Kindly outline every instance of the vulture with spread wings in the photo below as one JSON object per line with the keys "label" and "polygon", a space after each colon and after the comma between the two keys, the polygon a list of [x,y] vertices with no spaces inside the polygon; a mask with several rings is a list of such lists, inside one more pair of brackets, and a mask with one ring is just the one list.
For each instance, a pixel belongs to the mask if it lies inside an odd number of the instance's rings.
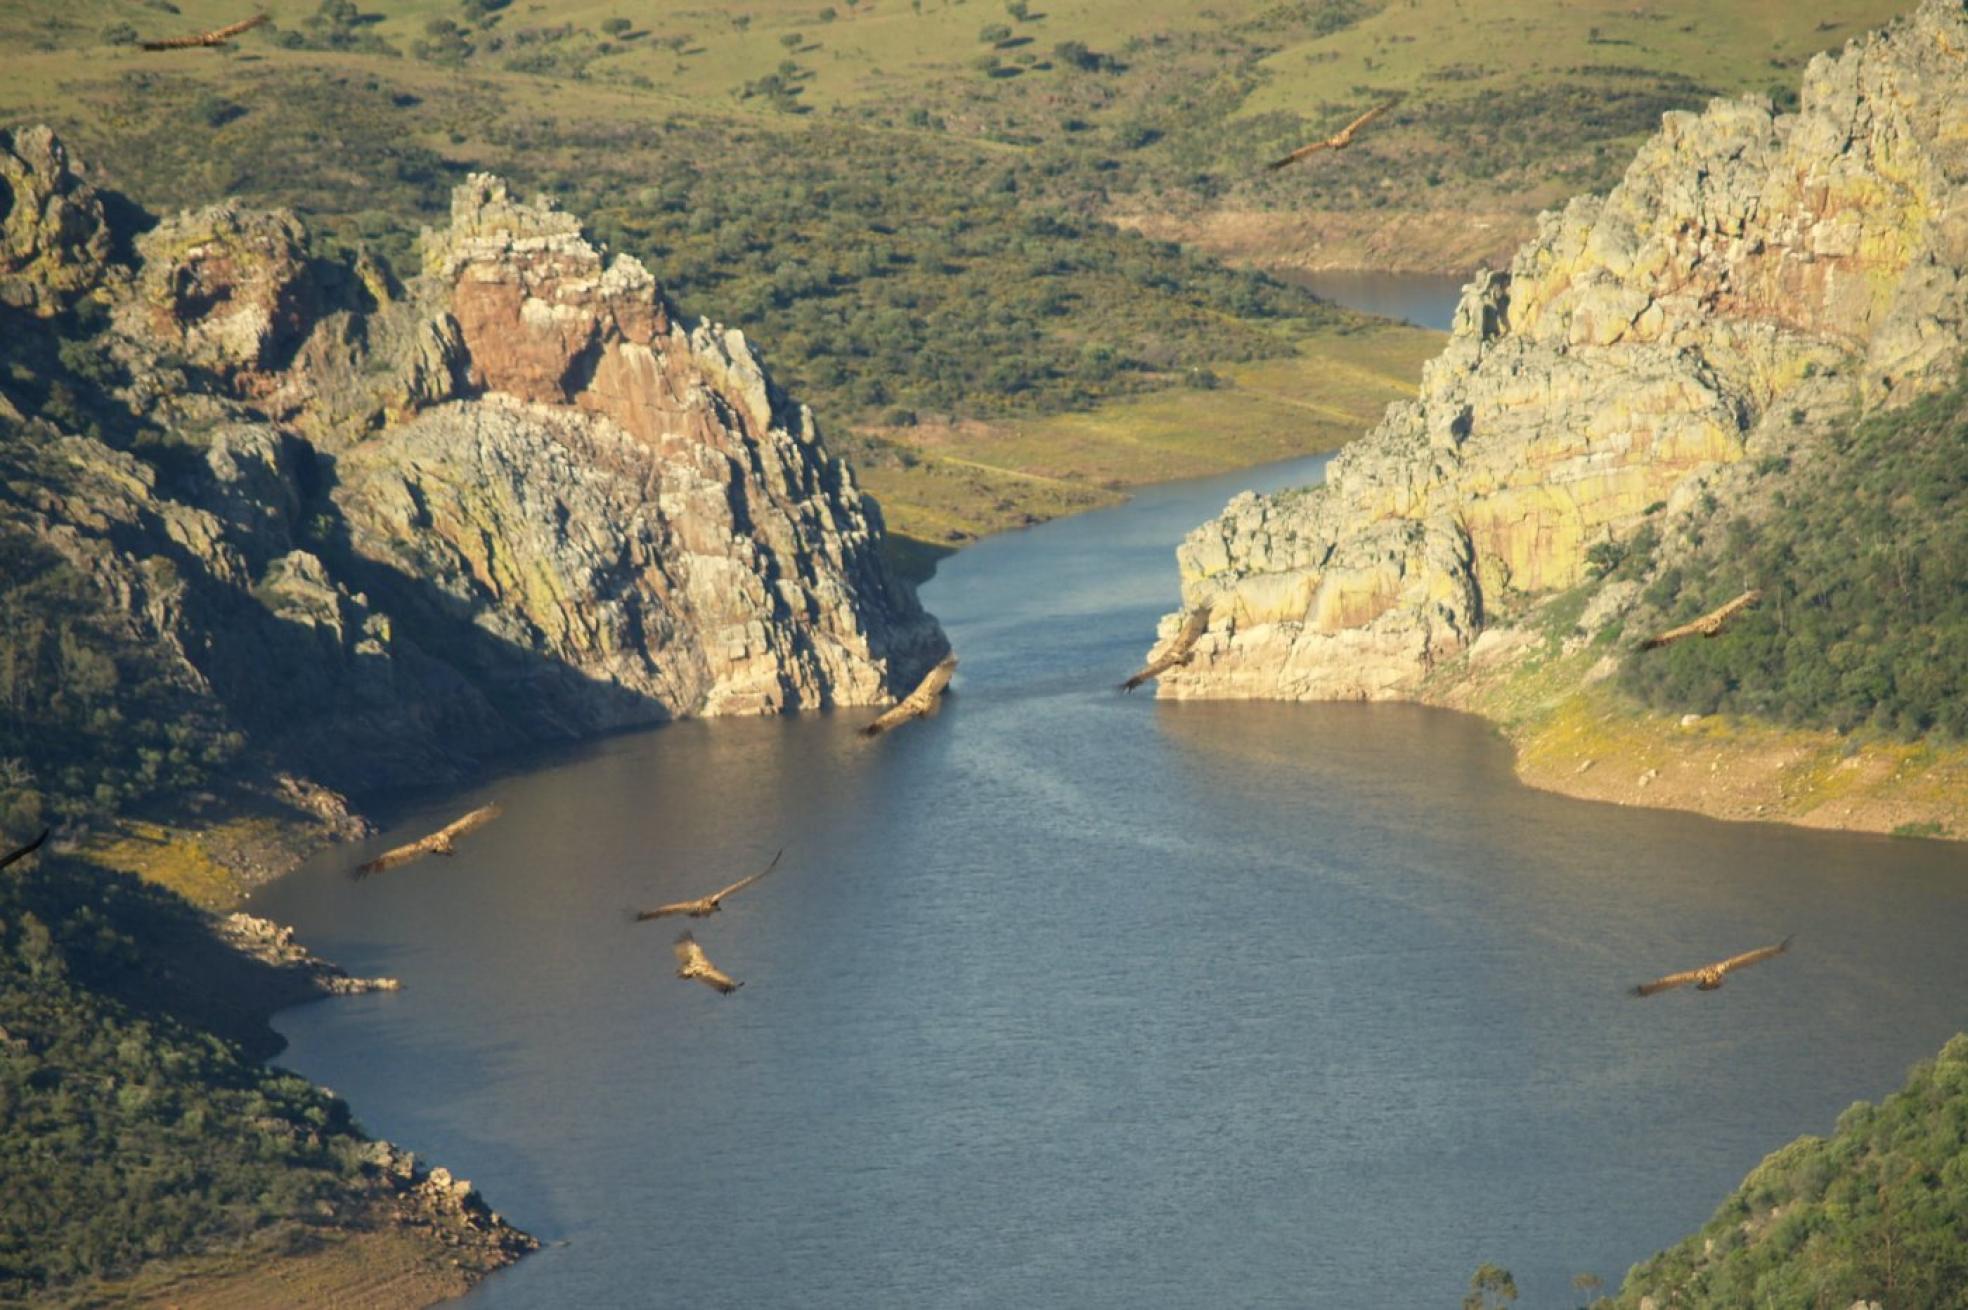
{"label": "vulture with spread wings", "polygon": [[703,897],[672,903],[634,913],[634,919],[639,922],[675,915],[703,918],[720,911],[722,900],[760,880],[773,871],[783,854],[783,848],[772,859],[765,869]]}
{"label": "vulture with spread wings", "polygon": [[1750,589],[1715,610],[1688,623],[1653,636],[1641,642],[1640,650],[1648,650],[1662,647],[1691,636],[1716,637],[1734,616],[1757,603],[1763,594],[1757,589]]}
{"label": "vulture with spread wings", "polygon": [[932,668],[917,687],[906,697],[884,713],[862,730],[863,736],[877,736],[908,720],[928,715],[951,680],[958,662],[954,655],[949,655]]}
{"label": "vulture with spread wings", "polygon": [[51,834],[52,828],[44,828],[40,834],[30,842],[0,857],[0,869],[4,869],[33,852],[43,845]]}
{"label": "vulture with spread wings", "polygon": [[1193,647],[1207,629],[1211,613],[1209,606],[1198,606],[1186,614],[1182,628],[1165,650],[1120,685],[1122,691],[1129,692],[1173,667],[1187,664],[1193,656]]}
{"label": "vulture with spread wings", "polygon": [[695,941],[691,933],[687,931],[677,938],[673,949],[678,961],[676,976],[683,979],[694,979],[700,981],[722,993],[728,994],[743,986],[742,982],[734,980],[711,963],[704,951]]}
{"label": "vulture with spread wings", "polygon": [[1644,997],[1693,982],[1699,991],[1714,990],[1723,985],[1725,974],[1758,963],[1786,952],[1793,938],[1787,937],[1776,945],[1762,947],[1715,963],[1672,974],[1635,986],[1632,990],[1632,995]]}
{"label": "vulture with spread wings", "polygon": [[269,21],[267,13],[259,13],[247,19],[216,29],[194,35],[143,42],[140,47],[147,51],[160,51],[176,49],[221,46],[227,44],[230,39]]}
{"label": "vulture with spread wings", "polygon": [[1371,109],[1354,120],[1333,136],[1304,145],[1287,155],[1268,164],[1267,168],[1271,170],[1281,169],[1303,158],[1323,150],[1343,150],[1351,144],[1358,130],[1393,106],[1393,101]]}
{"label": "vulture with spread wings", "polygon": [[357,868],[351,876],[360,879],[372,874],[388,871],[433,854],[448,856],[455,854],[455,843],[457,839],[486,825],[503,814],[502,807],[495,803],[486,805],[468,813],[440,830],[416,841],[390,850]]}

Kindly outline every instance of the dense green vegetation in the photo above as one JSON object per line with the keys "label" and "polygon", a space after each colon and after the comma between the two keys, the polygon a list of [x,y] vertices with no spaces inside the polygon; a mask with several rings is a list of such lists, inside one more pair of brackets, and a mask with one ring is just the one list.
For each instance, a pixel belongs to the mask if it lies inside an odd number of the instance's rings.
{"label": "dense green vegetation", "polygon": [[1675,1247],[1634,1268],[1616,1304],[1631,1310],[1645,1297],[1684,1310],[1734,1310],[1746,1306],[1848,1307],[1865,1301],[1898,1310],[1957,1310],[1968,1305],[1968,1036],[1956,1036],[1934,1061],[1915,1067],[1906,1086],[1877,1106],[1859,1102],[1841,1116],[1831,1138],[1803,1137],[1767,1158],[1721,1206],[1706,1227]]}
{"label": "dense green vegetation", "polygon": [[[295,1076],[259,1063],[269,1042],[253,1050],[204,1028],[185,981],[218,946],[190,907],[166,891],[37,855],[0,878],[0,1196],[0,1300],[38,1297],[67,1282],[126,1273],[147,1259],[208,1249],[276,1223],[321,1224],[329,1214],[350,1219],[347,1203],[360,1189],[366,1143],[351,1123],[346,1105]],[[156,962],[168,947],[173,973],[165,975]]]}
{"label": "dense green vegetation", "polygon": [[1764,599],[1715,639],[1686,641],[1627,659],[1623,684],[1655,707],[1677,711],[1738,711],[1788,723],[1850,730],[1864,726],[1907,737],[1931,733],[1968,738],[1968,377],[1948,393],[1875,415],[1833,436],[1826,449],[1792,467],[1780,460],[1765,471],[1772,484],[1755,513],[1719,511],[1693,558],[1662,569],[1644,596],[1660,623],[1678,623],[1710,610],[1751,586],[1763,588]]}
{"label": "dense green vegetation", "polygon": [[[730,131],[712,123],[670,120],[655,184],[641,186],[586,166],[549,176],[546,183],[614,245],[646,256],[684,308],[744,326],[766,345],[781,381],[834,421],[909,423],[916,414],[984,417],[1088,407],[1112,396],[1186,382],[1211,363],[1289,355],[1298,337],[1351,320],[1303,291],[1064,211],[1031,197],[1027,171],[1011,161],[966,173],[946,157],[887,151],[863,129],[820,125],[799,134]],[[605,155],[605,142],[562,127],[559,136]],[[516,162],[536,153],[522,131],[508,145]]]}

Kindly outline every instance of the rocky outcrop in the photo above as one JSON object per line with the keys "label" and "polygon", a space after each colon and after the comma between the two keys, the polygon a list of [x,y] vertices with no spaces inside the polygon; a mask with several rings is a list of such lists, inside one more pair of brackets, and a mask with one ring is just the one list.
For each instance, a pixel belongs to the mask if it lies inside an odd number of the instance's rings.
{"label": "rocky outcrop", "polygon": [[293,929],[256,916],[236,912],[217,917],[213,923],[217,936],[235,949],[275,971],[283,979],[296,980],[292,985],[304,999],[307,994],[322,996],[356,995],[370,992],[400,990],[400,983],[394,978],[359,978],[351,976],[344,968],[315,955],[296,941]]}
{"label": "rocky outcrop", "polygon": [[[371,258],[324,259],[294,215],[222,203],[121,233],[105,215],[121,211],[74,170],[45,128],[0,139],[8,208],[0,265],[8,376],[0,377],[0,534],[56,577],[77,606],[72,625],[121,667],[119,714],[173,728],[167,761],[228,759],[279,795],[309,796],[454,776],[496,750],[688,715],[768,712],[873,703],[905,690],[948,649],[939,628],[883,563],[880,513],[825,445],[811,412],[780,394],[742,333],[678,316],[642,263],[600,251],[550,202],[517,202],[497,178],[475,175],[456,191],[450,225],[425,233],[423,271],[400,283]],[[103,758],[99,773],[127,791],[125,761]],[[108,313],[69,313],[85,296]]]}
{"label": "rocky outcrop", "polygon": [[[418,360],[418,377],[453,376],[459,398],[437,405],[337,458],[335,495],[356,552],[379,569],[373,589],[428,626],[459,605],[516,657],[594,686],[593,695],[548,698],[544,712],[572,716],[584,730],[671,713],[762,712],[882,700],[892,677],[942,653],[941,636],[879,559],[881,523],[844,464],[827,457],[811,412],[780,397],[741,332],[677,320],[644,267],[626,255],[606,263],[566,214],[512,201],[498,180],[478,175],[457,190],[450,229],[426,236],[426,266],[437,306],[426,341],[456,343],[453,361],[435,370]],[[395,580],[408,578],[429,600],[421,607]]]}
{"label": "rocky outcrop", "polygon": [[290,211],[254,211],[229,201],[168,218],[135,240],[139,262],[134,294],[118,305],[124,328],[136,339],[159,343],[194,364],[228,379],[240,390],[262,391],[314,324],[317,313],[306,232]]}
{"label": "rocky outcrop", "polygon": [[1815,416],[1894,402],[1952,378],[1968,314],[1968,144],[1960,110],[1968,95],[1968,19],[1959,0],[1927,0],[1915,14],[1808,66],[1796,115],[1776,115],[1762,98],[1714,103],[1704,114],[1670,113],[1612,193],[1548,214],[1505,272],[1482,274],[1466,288],[1448,348],[1425,369],[1421,393],[1332,460],[1324,487],[1272,497],[1241,496],[1179,548],[1185,607],[1209,604],[1216,618],[1190,664],[1163,677],[1161,694],[1177,697],[1380,698],[1410,695],[1439,663],[1466,650],[1496,614],[1582,579],[1591,547],[1629,533],[1650,510],[1702,516],[1724,501],[1730,465],[1790,449]]}
{"label": "rocky outcrop", "polygon": [[99,282],[112,255],[113,241],[101,200],[71,165],[60,142],[45,125],[0,132],[0,305],[12,306],[44,318],[61,310],[76,293]]}
{"label": "rocky outcrop", "polygon": [[488,1205],[469,1180],[455,1178],[445,1166],[425,1167],[413,1153],[379,1138],[366,1143],[363,1165],[377,1192],[392,1212],[391,1219],[399,1226],[423,1231],[437,1242],[455,1249],[480,1274],[502,1267],[539,1248],[539,1240],[514,1227]]}

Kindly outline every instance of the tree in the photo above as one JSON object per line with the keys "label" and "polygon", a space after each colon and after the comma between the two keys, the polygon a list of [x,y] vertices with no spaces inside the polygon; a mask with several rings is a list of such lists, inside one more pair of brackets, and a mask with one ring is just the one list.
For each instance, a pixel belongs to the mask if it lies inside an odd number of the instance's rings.
{"label": "tree", "polygon": [[1596,1274],[1589,1272],[1583,1272],[1574,1276],[1571,1284],[1585,1302],[1589,1303],[1597,1299],[1604,1286],[1603,1280]]}
{"label": "tree", "polygon": [[1497,1310],[1516,1301],[1519,1294],[1513,1276],[1507,1269],[1485,1261],[1471,1277],[1469,1293],[1462,1300],[1463,1310]]}

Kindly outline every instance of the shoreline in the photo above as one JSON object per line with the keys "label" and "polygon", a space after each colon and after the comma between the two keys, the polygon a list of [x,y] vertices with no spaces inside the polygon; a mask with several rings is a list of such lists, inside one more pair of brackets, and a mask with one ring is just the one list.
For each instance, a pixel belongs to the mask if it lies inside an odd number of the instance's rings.
{"label": "shoreline", "polygon": [[1476,714],[1493,725],[1513,746],[1513,773],[1523,785],[1580,800],[1688,812],[1723,821],[1763,823],[1909,839],[1968,841],[1968,744],[1839,734],[1829,729],[1789,728],[1731,714],[1681,715],[1647,709],[1610,686],[1611,669],[1596,650],[1582,650],[1534,668],[1512,667],[1509,653],[1536,639],[1522,629],[1498,628],[1489,660],[1466,653],[1407,697],[1417,703]]}

